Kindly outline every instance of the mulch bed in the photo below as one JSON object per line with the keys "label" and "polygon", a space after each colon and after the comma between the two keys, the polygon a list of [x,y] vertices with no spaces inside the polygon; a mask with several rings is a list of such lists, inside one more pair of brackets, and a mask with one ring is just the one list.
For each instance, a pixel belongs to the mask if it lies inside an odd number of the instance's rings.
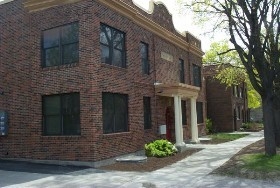
{"label": "mulch bed", "polygon": [[201,150],[202,149],[188,149],[188,150],[181,153],[178,153],[172,156],[161,158],[152,157],[148,157],[147,161],[145,162],[140,162],[136,163],[130,162],[118,162],[111,165],[105,166],[100,167],[100,169],[107,170],[126,171],[132,171],[145,172],[149,172],[157,170],[177,162]]}
{"label": "mulch bed", "polygon": [[[279,181],[280,179],[280,171],[275,173],[276,172],[269,173],[250,170],[243,168],[243,163],[241,159],[240,159],[243,155],[247,154],[264,153],[265,149],[264,148],[264,139],[261,140],[250,145],[246,147],[241,150],[236,154],[228,161],[220,167],[213,171],[211,174],[224,175],[234,177],[263,180],[275,181],[275,180]],[[276,153],[280,154],[280,149],[278,148]]]}

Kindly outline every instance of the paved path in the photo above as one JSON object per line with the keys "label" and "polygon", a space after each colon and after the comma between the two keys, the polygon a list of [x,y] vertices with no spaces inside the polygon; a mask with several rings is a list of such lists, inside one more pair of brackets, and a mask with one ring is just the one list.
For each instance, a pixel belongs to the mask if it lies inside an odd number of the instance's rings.
{"label": "paved path", "polygon": [[[193,188],[198,187],[208,188],[215,187],[229,187],[233,188],[240,187],[264,188],[266,187],[273,188],[280,187],[280,182],[269,182],[227,177],[207,175],[212,171],[224,163],[242,148],[263,138],[263,132],[256,133],[250,133],[250,135],[234,141],[222,144],[214,145],[204,145],[200,144],[194,145],[187,145],[190,147],[205,147],[205,149],[190,156],[174,164],[150,173],[126,172],[110,171],[106,171],[94,169],[88,169],[72,172],[65,174],[54,174],[35,180],[26,178],[24,181],[25,175],[21,173],[22,177],[21,181],[26,183],[17,184],[6,186],[11,188],[18,187],[52,187],[56,188],[65,187],[69,188],[74,187],[104,187],[135,188],[140,187],[151,188],[174,187],[189,187]],[[8,171],[0,171],[0,183],[3,176]]]}

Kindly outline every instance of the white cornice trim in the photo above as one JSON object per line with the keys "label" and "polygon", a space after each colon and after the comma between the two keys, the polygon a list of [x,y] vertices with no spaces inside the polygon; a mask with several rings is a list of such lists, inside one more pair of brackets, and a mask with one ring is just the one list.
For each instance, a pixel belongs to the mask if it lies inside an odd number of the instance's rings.
{"label": "white cornice trim", "polygon": [[[122,15],[133,21],[136,24],[142,27],[156,35],[180,48],[184,50],[192,53],[200,57],[202,57],[204,54],[201,49],[196,46],[189,43],[184,39],[169,31],[157,23],[141,14],[138,10],[126,3],[125,0],[96,0],[100,3]],[[82,0],[24,0],[24,6],[31,12],[39,11],[48,8],[64,4],[68,4],[78,2]]]}

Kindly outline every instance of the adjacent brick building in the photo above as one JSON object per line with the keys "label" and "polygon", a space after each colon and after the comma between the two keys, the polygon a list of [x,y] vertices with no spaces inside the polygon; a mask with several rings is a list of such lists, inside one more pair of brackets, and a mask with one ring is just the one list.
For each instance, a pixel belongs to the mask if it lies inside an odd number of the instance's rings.
{"label": "adjacent brick building", "polygon": [[214,131],[221,132],[227,132],[238,131],[243,123],[249,121],[248,99],[247,96],[247,86],[245,82],[238,85],[230,86],[220,83],[215,77],[219,68],[217,65],[207,65],[203,67],[204,71],[204,74],[206,82],[207,107],[207,118],[212,119],[213,127]]}
{"label": "adjacent brick building", "polygon": [[144,149],[144,144],[160,137],[158,130],[161,125],[167,125],[167,137],[179,146],[187,139],[197,142],[197,136],[205,133],[206,101],[205,86],[202,80],[201,68],[202,54],[200,41],[187,32],[184,37],[177,33],[173,26],[172,17],[163,4],[154,4],[153,13],[149,14],[138,7],[130,0],[125,1],[111,0],[58,0],[50,1],[14,0],[0,4],[0,93],[0,109],[8,113],[9,121],[9,128],[8,135],[0,137],[0,158],[19,158],[24,159],[78,161],[95,162]]}

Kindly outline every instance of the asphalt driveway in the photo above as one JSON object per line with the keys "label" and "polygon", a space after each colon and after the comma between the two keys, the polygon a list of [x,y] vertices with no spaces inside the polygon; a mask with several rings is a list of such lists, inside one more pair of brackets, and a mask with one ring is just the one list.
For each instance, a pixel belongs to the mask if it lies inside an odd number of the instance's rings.
{"label": "asphalt driveway", "polygon": [[64,175],[78,171],[87,169],[88,167],[66,166],[55,165],[45,164],[40,164],[27,162],[17,161],[4,160],[0,160],[0,187],[4,187],[6,186],[24,183],[56,175]]}

